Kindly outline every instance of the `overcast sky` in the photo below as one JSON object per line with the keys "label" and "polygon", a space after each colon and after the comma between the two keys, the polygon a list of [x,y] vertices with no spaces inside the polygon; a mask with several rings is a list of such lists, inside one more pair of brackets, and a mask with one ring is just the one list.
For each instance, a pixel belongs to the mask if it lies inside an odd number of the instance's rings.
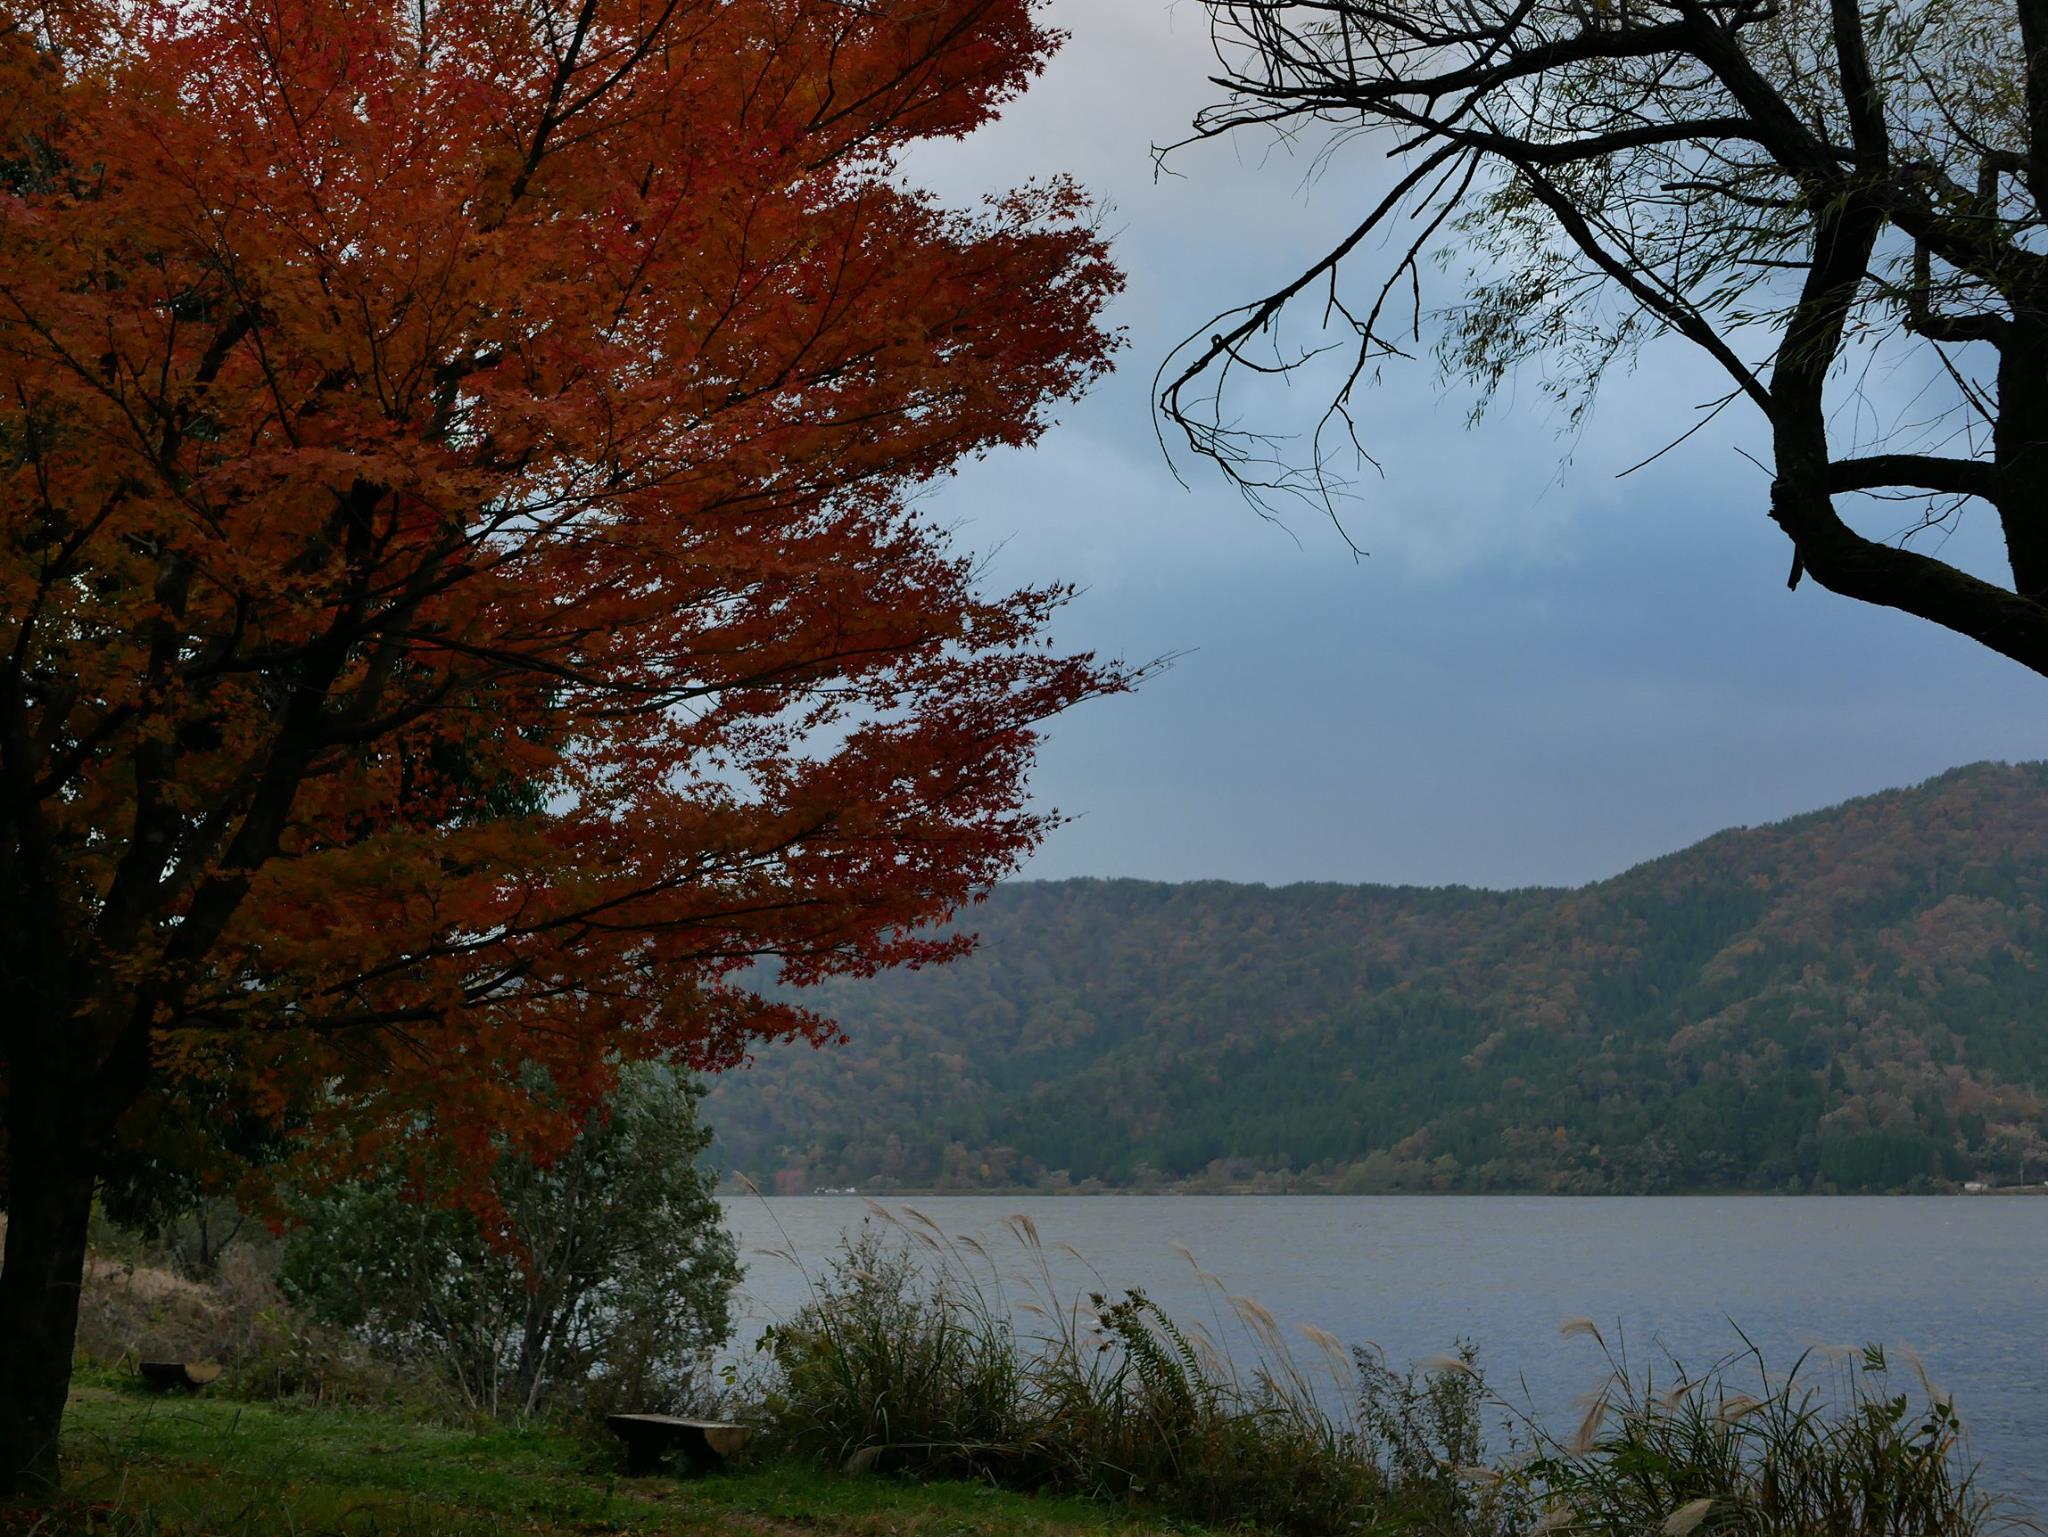
{"label": "overcast sky", "polygon": [[[1302,512],[1285,529],[1257,519],[1208,465],[1184,464],[1190,488],[1178,486],[1153,434],[1148,385],[1165,352],[1222,307],[1286,280],[1348,226],[1377,175],[1368,149],[1307,188],[1304,164],[1254,142],[1184,152],[1156,182],[1148,146],[1178,137],[1212,92],[1204,14],[1194,0],[1056,0],[1052,12],[1072,40],[1027,97],[971,140],[920,154],[913,175],[951,199],[1066,170],[1103,199],[1129,289],[1112,317],[1131,337],[1118,375],[1063,416],[1035,450],[973,465],[932,503],[1009,580],[1075,579],[1087,586],[1061,626],[1062,641],[1135,659],[1187,653],[1138,695],[1094,703],[1055,722],[1035,780],[1041,799],[1078,819],[1052,836],[1025,874],[1512,885],[1595,880],[1729,826],[1783,817],[1985,758],[2048,758],[2048,682],[1921,622],[1833,597],[1811,583],[1786,591],[1789,547],[1764,514],[1765,479],[1736,449],[1761,447],[1755,421],[1732,418],[1625,480],[1615,475],[1691,423],[1693,406],[1720,389],[1676,349],[1609,383],[1585,432],[1569,439],[1526,386],[1468,431],[1468,399],[1418,367],[1364,402],[1363,424],[1384,465],[1345,522],[1369,557],[1356,562],[1330,525]],[[1945,552],[1981,563],[1996,549],[1988,514],[1965,526]]]}

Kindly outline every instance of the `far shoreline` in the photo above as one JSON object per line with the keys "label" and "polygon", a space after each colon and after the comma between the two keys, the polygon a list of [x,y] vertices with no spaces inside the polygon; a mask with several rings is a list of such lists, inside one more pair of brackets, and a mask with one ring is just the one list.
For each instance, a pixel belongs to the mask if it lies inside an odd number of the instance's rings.
{"label": "far shoreline", "polygon": [[870,1201],[879,1204],[912,1200],[1039,1198],[1065,1200],[1153,1198],[1197,1199],[1236,1198],[1287,1199],[1529,1199],[1590,1201],[1724,1199],[1801,1201],[1858,1200],[1934,1200],[2048,1196],[2048,1184],[1968,1189],[1865,1191],[1700,1190],[1652,1192],[1638,1191],[1447,1190],[1443,1191],[1342,1191],[1313,1187],[1298,1189],[1193,1189],[1169,1186],[1150,1188],[1121,1187],[1052,1189],[1020,1186],[977,1189],[892,1188],[880,1192],[847,1187],[776,1192],[728,1177],[720,1181],[715,1193],[719,1198],[777,1200],[843,1199]]}

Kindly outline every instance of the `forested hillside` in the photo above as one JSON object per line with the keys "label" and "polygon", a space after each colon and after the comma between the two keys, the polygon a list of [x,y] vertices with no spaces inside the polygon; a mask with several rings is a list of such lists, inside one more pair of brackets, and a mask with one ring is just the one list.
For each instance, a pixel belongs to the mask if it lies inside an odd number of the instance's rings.
{"label": "forested hillside", "polygon": [[1076,881],[1005,886],[970,916],[981,949],[959,964],[823,989],[810,1000],[842,1021],[851,1042],[838,1048],[777,1047],[715,1084],[709,1108],[724,1165],[781,1190],[1054,1187],[1082,1184],[1397,1190],[1895,1190],[1973,1179],[2048,1179],[2048,911],[2048,765],[1983,765],[1768,827],[1735,830],[1585,889],[1528,891]]}

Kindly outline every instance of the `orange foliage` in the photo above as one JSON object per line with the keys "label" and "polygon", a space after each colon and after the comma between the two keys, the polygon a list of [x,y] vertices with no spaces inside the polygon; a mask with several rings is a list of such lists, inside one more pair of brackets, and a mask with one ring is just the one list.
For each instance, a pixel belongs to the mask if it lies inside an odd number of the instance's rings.
{"label": "orange foliage", "polygon": [[93,1155],[194,1083],[363,1158],[429,1139],[480,1172],[506,1136],[544,1151],[574,1124],[536,1106],[534,1065],[572,1111],[602,1093],[621,1056],[728,1067],[757,1039],[832,1028],[737,984],[743,967],[772,958],[791,982],[945,957],[957,944],[917,936],[1010,868],[1045,826],[1022,799],[1037,721],[1128,676],[1046,639],[1063,589],[989,594],[912,497],[967,456],[1035,438],[1047,408],[1102,373],[1114,344],[1096,318],[1118,281],[1072,185],[1034,187],[954,212],[903,186],[896,161],[916,139],[969,132],[1025,83],[1055,42],[1024,0],[578,0],[133,0],[117,12],[59,0],[0,19],[0,647],[4,668],[5,1089],[53,1111],[9,1116],[18,1164],[31,1121]]}

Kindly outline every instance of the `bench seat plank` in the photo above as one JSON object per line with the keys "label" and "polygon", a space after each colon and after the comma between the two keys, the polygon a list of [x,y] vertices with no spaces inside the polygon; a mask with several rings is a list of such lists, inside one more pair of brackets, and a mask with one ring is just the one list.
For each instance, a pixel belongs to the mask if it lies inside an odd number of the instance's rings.
{"label": "bench seat plank", "polygon": [[709,1472],[742,1447],[751,1438],[752,1428],[741,1424],[659,1414],[613,1414],[606,1417],[607,1427],[625,1444],[628,1473],[637,1476],[656,1471],[666,1454],[680,1453],[690,1473]]}
{"label": "bench seat plank", "polygon": [[187,1392],[196,1392],[219,1378],[224,1370],[219,1363],[154,1361],[144,1360],[137,1363],[139,1373],[148,1384],[159,1389],[181,1389]]}

